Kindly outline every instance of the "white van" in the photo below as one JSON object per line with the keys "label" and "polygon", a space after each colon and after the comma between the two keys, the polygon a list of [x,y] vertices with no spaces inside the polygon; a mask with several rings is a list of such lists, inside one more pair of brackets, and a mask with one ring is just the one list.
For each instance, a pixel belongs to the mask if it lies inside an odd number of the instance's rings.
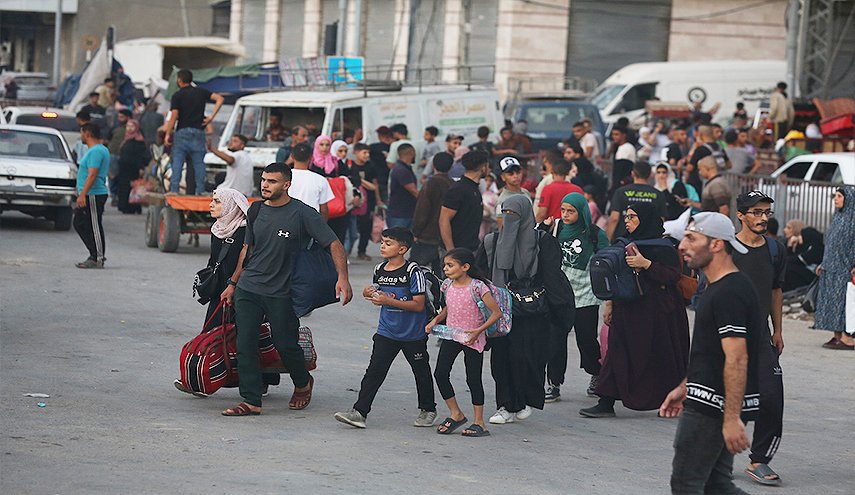
{"label": "white van", "polygon": [[[298,125],[313,125],[323,134],[336,138],[342,135],[344,130],[361,128],[364,132],[363,142],[370,143],[377,141],[375,128],[401,123],[407,124],[411,140],[417,143],[422,140],[424,129],[432,125],[439,129],[438,140],[443,141],[445,136],[451,133],[464,136],[464,143],[474,142],[477,138],[476,132],[479,126],[489,126],[492,135],[498,134],[504,122],[500,109],[498,95],[494,88],[455,86],[401,87],[393,91],[340,90],[336,91],[291,91],[255,94],[238,99],[217,146],[224,151],[232,134],[241,134],[250,138],[246,148],[252,158],[255,167],[259,169],[274,161],[277,151],[284,143],[264,140],[271,114],[278,115],[286,130]],[[222,168],[225,164],[211,152],[204,159],[209,168]]]}
{"label": "white van", "polygon": [[749,115],[753,115],[760,105],[767,100],[778,82],[785,80],[786,61],[764,60],[734,61],[661,62],[631,64],[614,73],[596,89],[590,101],[599,108],[604,122],[612,124],[622,117],[627,117],[632,123],[644,113],[645,102],[655,97],[664,102],[686,102],[688,106],[700,101],[705,111],[716,103],[722,104],[718,113],[712,118],[716,121],[730,119],[737,102],[743,102]]}

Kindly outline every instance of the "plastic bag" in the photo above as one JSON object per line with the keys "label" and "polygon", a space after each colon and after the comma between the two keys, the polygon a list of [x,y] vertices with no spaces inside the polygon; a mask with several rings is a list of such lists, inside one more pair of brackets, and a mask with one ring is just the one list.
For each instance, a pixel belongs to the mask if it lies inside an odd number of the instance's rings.
{"label": "plastic bag", "polygon": [[609,325],[604,323],[601,327],[599,335],[600,351],[600,357],[599,361],[602,366],[605,359],[608,348]]}
{"label": "plastic bag", "polygon": [[373,218],[371,237],[372,242],[376,243],[380,243],[382,239],[382,233],[386,228],[385,211],[381,209],[378,209]]}
{"label": "plastic bag", "polygon": [[854,276],[851,282],[847,283],[845,309],[845,331],[850,335],[855,335],[855,278]]}
{"label": "plastic bag", "polygon": [[802,301],[802,305],[804,310],[809,313],[814,313],[816,310],[816,302],[818,294],[819,278],[816,278],[811,284],[808,288],[806,292]]}

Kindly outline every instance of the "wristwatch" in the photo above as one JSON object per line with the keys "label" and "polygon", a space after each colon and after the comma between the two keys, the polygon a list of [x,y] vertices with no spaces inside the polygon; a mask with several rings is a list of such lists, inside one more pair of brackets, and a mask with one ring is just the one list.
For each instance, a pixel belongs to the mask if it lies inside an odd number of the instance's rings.
{"label": "wristwatch", "polygon": [[238,282],[236,282],[230,278],[227,282],[227,285],[235,286],[236,288],[237,283]]}

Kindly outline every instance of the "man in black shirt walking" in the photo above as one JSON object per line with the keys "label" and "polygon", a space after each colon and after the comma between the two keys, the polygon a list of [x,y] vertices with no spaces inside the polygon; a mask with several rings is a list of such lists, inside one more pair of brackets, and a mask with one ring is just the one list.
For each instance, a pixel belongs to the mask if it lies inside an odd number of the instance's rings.
{"label": "man in black shirt walking", "polygon": [[743,226],[736,238],[747,248],[747,254],[733,253],[732,257],[738,269],[749,276],[757,294],[761,316],[765,322],[771,316],[773,330],[770,343],[760,357],[759,380],[760,408],[754,428],[750,457],[751,463],[745,471],[751,478],[763,485],[778,485],[781,481],[779,476],[768,466],[776,452],[780,443],[783,427],[783,412],[784,402],[782,372],[778,356],[783,352],[782,323],[783,288],[786,263],[785,248],[776,240],[766,235],[768,223],[773,214],[772,207],[774,200],[760,191],[751,191],[737,196],[737,217]]}
{"label": "man in black shirt walking", "polygon": [[485,152],[469,151],[461,159],[465,171],[463,177],[450,187],[444,198],[439,218],[439,226],[441,238],[446,250],[450,251],[458,246],[474,251],[478,248],[480,242],[479,235],[483,212],[483,200],[479,185],[480,180],[488,173],[489,165],[489,159]]}
{"label": "man in black shirt walking", "polygon": [[676,431],[671,481],[671,494],[745,494],[732,483],[733,456],[751,446],[742,421],[753,418],[760,406],[757,382],[758,356],[763,340],[763,328],[756,295],[746,275],[738,271],[730,255],[731,249],[745,254],[748,250],[736,240],[733,225],[728,217],[715,212],[704,212],[692,217],[680,246],[683,258],[691,268],[702,269],[710,284],[699,300],[695,322],[687,378],[667,396],[660,408],[660,416],[675,417],[682,414]]}
{"label": "man in black shirt walking", "polygon": [[344,306],[352,299],[352,291],[348,277],[346,255],[342,244],[315,209],[290,197],[287,191],[291,185],[291,169],[283,163],[274,163],[266,166],[261,179],[261,195],[265,200],[257,211],[257,215],[247,227],[245,240],[236,269],[220,298],[230,304],[234,301],[237,332],[237,353],[240,394],[245,401],[222,412],[225,416],[257,415],[261,413],[263,384],[258,352],[259,329],[266,316],[274,344],[296,388],[289,402],[289,409],[300,410],[308,406],[312,397],[313,379],[305,368],[303,351],[298,343],[299,320],[293,308],[291,290],[292,258],[299,251],[305,249],[311,238],[323,247],[329,247],[338,273],[335,291]]}
{"label": "man in black shirt walking", "polygon": [[[181,175],[185,160],[189,156],[193,165],[195,181],[195,194],[201,194],[205,192],[206,169],[204,159],[207,149],[204,129],[216,116],[224,101],[223,97],[206,89],[192,86],[193,76],[191,71],[182,68],[177,75],[177,84],[180,89],[171,97],[171,109],[169,119],[162,129],[166,132],[167,145],[173,140],[172,157],[172,174],[170,184],[170,193],[176,194],[179,192]],[[216,103],[210,116],[204,117],[205,107],[208,101]],[[171,134],[177,122],[177,129],[172,139]]]}

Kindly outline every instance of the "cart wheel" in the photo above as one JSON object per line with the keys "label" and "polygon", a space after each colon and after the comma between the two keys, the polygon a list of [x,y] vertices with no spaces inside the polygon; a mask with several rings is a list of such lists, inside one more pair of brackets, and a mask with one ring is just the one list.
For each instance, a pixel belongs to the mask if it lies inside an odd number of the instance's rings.
{"label": "cart wheel", "polygon": [[159,227],[161,206],[157,205],[150,205],[148,208],[145,227],[145,242],[146,246],[151,248],[158,247]]}
{"label": "cart wheel", "polygon": [[173,252],[177,250],[179,244],[181,228],[180,213],[169,206],[166,206],[161,209],[159,217],[158,240],[158,248],[163,252]]}

